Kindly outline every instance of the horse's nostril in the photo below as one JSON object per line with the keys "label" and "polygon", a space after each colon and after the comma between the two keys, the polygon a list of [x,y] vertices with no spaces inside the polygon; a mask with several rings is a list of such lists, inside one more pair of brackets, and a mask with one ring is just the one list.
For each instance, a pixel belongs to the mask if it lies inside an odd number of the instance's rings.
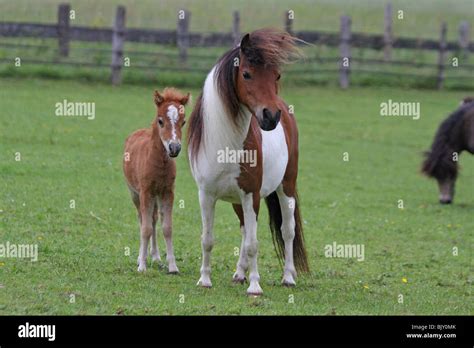
{"label": "horse's nostril", "polygon": [[263,115],[264,119],[270,119],[272,116],[271,112],[266,108],[264,108],[263,111]]}
{"label": "horse's nostril", "polygon": [[175,154],[179,153],[181,149],[181,145],[177,143],[170,143],[169,146],[170,153]]}

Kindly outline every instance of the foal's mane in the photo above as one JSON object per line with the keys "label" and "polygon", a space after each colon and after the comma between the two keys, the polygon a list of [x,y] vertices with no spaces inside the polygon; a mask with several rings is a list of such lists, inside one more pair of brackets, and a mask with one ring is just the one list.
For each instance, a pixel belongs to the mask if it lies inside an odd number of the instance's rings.
{"label": "foal's mane", "polygon": [[[302,56],[301,50],[297,47],[297,43],[302,41],[283,31],[276,29],[267,28],[258,30],[249,34],[248,41],[242,53],[252,66],[259,68],[278,68],[282,65],[291,63]],[[235,127],[238,127],[240,117],[242,117],[241,106],[236,87],[237,74],[239,70],[235,63],[239,61],[241,49],[240,44],[226,52],[217,62],[214,77],[219,95],[227,111],[227,115],[223,115],[223,117],[229,117]],[[188,128],[187,139],[193,157],[197,155],[202,141],[203,126],[202,113],[202,93],[190,117],[190,124]]]}
{"label": "foal's mane", "polygon": [[187,96],[178,90],[172,87],[166,87],[161,94],[164,100],[164,102],[175,102],[179,103]]}

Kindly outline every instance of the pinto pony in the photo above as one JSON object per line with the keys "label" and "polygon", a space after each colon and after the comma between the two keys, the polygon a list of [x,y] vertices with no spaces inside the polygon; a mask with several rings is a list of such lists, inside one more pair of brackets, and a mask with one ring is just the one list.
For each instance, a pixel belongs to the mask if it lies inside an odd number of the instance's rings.
{"label": "pinto pony", "polygon": [[[197,284],[204,287],[211,287],[210,258],[213,245],[213,224],[216,200],[222,200],[232,203],[234,210],[240,221],[242,240],[236,271],[233,277],[234,282],[241,283],[246,282],[246,273],[249,269],[249,281],[248,294],[257,295],[262,294],[257,264],[257,221],[261,198],[265,198],[269,210],[270,226],[276,251],[280,259],[284,259],[283,285],[294,286],[297,271],[309,271],[304,242],[296,185],[298,170],[298,134],[295,117],[278,94],[281,66],[300,56],[295,39],[287,33],[271,29],[261,29],[244,36],[240,44],[223,55],[207,76],[202,93],[198,99],[191,116],[187,137],[191,170],[198,187],[202,221],[202,259],[201,276]],[[222,161],[219,155],[223,151],[236,154],[237,160]],[[255,161],[244,161],[239,154],[254,154]]]}
{"label": "pinto pony", "polygon": [[176,265],[172,241],[172,211],[174,196],[174,185],[176,174],[176,165],[173,158],[178,156],[181,148],[181,129],[185,123],[184,107],[188,102],[190,94],[184,95],[173,88],[166,88],[161,95],[157,90],[154,94],[154,99],[157,109],[157,115],[150,128],[138,130],[128,137],[125,144],[123,168],[128,187],[134,204],[137,210],[140,227],[141,239],[138,260],[138,271],[145,271],[148,248],[148,244],[151,236],[151,251],[152,261],[161,262],[156,235],[156,225],[159,215],[166,244],[168,268],[170,274],[179,273]]}
{"label": "pinto pony", "polygon": [[455,184],[458,172],[458,158],[461,152],[465,150],[474,155],[474,98],[468,97],[461,102],[460,107],[446,119],[442,122],[436,134],[432,145],[430,151],[425,152],[425,159],[422,165],[422,173],[437,180],[440,194],[439,199],[440,203],[445,204],[449,204],[453,201]]}

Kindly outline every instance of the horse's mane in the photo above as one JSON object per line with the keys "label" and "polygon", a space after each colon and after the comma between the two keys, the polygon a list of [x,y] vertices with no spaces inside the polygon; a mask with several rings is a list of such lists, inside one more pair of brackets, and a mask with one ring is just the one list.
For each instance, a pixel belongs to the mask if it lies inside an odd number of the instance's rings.
{"label": "horse's mane", "polygon": [[[259,67],[273,67],[277,68],[282,65],[290,63],[302,56],[301,50],[296,45],[300,40],[292,36],[286,32],[270,28],[265,28],[253,32],[249,34],[249,40],[242,52],[251,65]],[[229,115],[235,122],[240,114],[241,105],[237,95],[236,82],[236,75],[238,71],[236,68],[236,61],[239,57],[241,49],[240,45],[228,51],[218,60],[215,71],[215,76],[219,93]]]}
{"label": "horse's mane", "polygon": [[161,95],[165,101],[170,102],[175,102],[179,103],[183,100],[182,99],[186,97],[186,95],[182,93],[178,90],[172,87],[166,87],[161,94]]}
{"label": "horse's mane", "polygon": [[462,105],[446,119],[442,122],[437,131],[430,150],[424,153],[425,159],[422,165],[422,174],[442,180],[449,179],[456,179],[458,171],[457,162],[453,161],[453,152],[462,150],[462,125],[464,116],[469,110],[474,109],[474,102],[469,102]]}
{"label": "horse's mane", "polygon": [[[283,31],[268,28],[257,30],[250,33],[248,43],[242,53],[243,53],[251,65],[262,67],[278,67],[284,64],[287,64],[302,56],[301,52],[297,45],[300,40]],[[240,58],[241,47],[238,45],[223,54],[217,62],[214,74],[217,89],[220,97],[227,111],[227,117],[230,117],[234,125],[238,126],[240,116],[242,115],[241,106],[236,87],[236,80],[238,68],[235,63]],[[191,151],[195,155],[198,153],[202,138],[203,129],[202,110],[202,96],[201,94],[190,117],[190,124],[188,128],[187,138]]]}

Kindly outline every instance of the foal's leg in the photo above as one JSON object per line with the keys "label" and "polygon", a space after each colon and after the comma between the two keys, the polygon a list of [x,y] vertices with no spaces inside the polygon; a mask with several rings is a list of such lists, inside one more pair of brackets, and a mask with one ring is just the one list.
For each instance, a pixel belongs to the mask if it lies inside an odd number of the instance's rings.
{"label": "foal's leg", "polygon": [[259,196],[252,193],[242,194],[241,198],[244,218],[245,224],[244,223],[245,235],[244,247],[247,254],[249,266],[249,280],[250,284],[246,294],[253,295],[261,295],[263,292],[259,284],[260,278],[257,265],[258,244],[257,237],[257,219],[259,203]]}
{"label": "foal's leg", "polygon": [[147,257],[148,245],[150,238],[153,232],[152,217],[154,206],[154,198],[142,190],[140,197],[140,205],[141,227],[140,229],[141,237],[139,255],[139,260],[138,271],[140,272],[146,270],[146,261]]}
{"label": "foal's leg", "polygon": [[281,185],[277,190],[282,216],[282,224],[281,229],[285,247],[285,258],[284,273],[282,281],[282,284],[286,286],[292,286],[296,285],[295,281],[296,275],[296,270],[294,265],[293,250],[293,243],[295,235],[295,220],[294,216],[296,202],[294,197],[286,196],[283,190],[283,186]]}
{"label": "foal's leg", "polygon": [[[137,215],[139,226],[140,232],[141,230],[141,222],[140,203],[140,199],[139,194],[135,191],[129,186],[129,188],[132,200],[137,210]],[[137,266],[139,265],[140,261],[140,256],[138,256],[137,261]]]}
{"label": "foal's leg", "polygon": [[201,240],[202,250],[202,264],[200,272],[201,276],[197,284],[203,287],[211,287],[212,285],[210,277],[210,273],[211,269],[210,264],[210,258],[213,245],[213,227],[215,207],[216,199],[205,192],[199,189],[199,198],[201,210],[202,222],[202,236]]}
{"label": "foal's leg", "polygon": [[155,262],[161,262],[161,260],[158,246],[157,241],[156,226],[158,219],[158,202],[155,198],[154,201],[154,207],[152,217],[152,226],[153,228],[151,240],[151,251],[152,261]]}
{"label": "foal's leg", "polygon": [[244,218],[243,213],[242,206],[238,204],[233,204],[234,210],[238,216],[240,221],[240,227],[242,238],[241,245],[239,253],[239,259],[237,263],[236,270],[233,276],[233,281],[236,283],[244,283],[246,280],[246,273],[248,266],[247,253],[245,249],[245,235]]}
{"label": "foal's leg", "polygon": [[161,199],[160,208],[161,223],[166,244],[166,259],[168,263],[169,273],[174,274],[180,273],[176,265],[172,241],[172,211],[173,207],[174,195],[172,191],[163,195]]}

